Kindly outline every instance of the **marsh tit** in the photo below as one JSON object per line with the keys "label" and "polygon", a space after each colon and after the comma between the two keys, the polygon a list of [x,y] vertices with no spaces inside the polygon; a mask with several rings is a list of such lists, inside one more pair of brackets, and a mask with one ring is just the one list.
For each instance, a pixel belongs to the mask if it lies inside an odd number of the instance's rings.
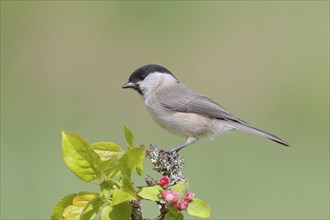
{"label": "marsh tit", "polygon": [[143,97],[145,106],[153,119],[163,128],[176,135],[186,137],[186,142],[169,150],[172,152],[177,152],[183,148],[198,141],[201,138],[212,138],[219,133],[232,130],[239,130],[261,136],[269,139],[285,146],[290,146],[287,142],[274,135],[253,127],[249,125],[244,121],[236,117],[218,104],[207,97],[193,91],[178,81],[174,75],[167,69],[159,65],[151,64],[140,67],[131,74],[127,83],[122,86],[122,88],[131,88],[135,90]]}

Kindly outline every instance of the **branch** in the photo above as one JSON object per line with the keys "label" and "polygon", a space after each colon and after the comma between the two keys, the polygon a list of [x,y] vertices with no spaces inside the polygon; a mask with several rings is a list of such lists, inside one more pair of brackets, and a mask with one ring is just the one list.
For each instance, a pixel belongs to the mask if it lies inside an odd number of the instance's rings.
{"label": "branch", "polygon": [[183,167],[184,162],[183,158],[179,156],[177,152],[169,152],[164,149],[163,149],[158,146],[151,145],[149,149],[146,150],[146,155],[151,161],[154,166],[154,170],[160,173],[164,176],[168,176],[170,178],[172,185],[173,185],[184,180],[185,178],[182,171],[181,170]]}
{"label": "branch", "polygon": [[[175,185],[175,184],[185,180],[182,170],[184,162],[183,158],[179,156],[177,152],[169,152],[164,149],[154,145],[150,145],[150,147],[146,149],[146,157],[150,159],[155,168],[152,168],[163,176],[168,176],[171,181],[171,185]],[[151,220],[147,218],[143,218],[142,209],[140,202],[141,202],[141,198],[130,202],[132,209],[131,216],[132,220]],[[163,220],[165,216],[168,211],[166,205],[162,203],[157,202],[160,208],[160,215],[153,219],[156,220]],[[145,178],[145,180],[148,186],[152,186],[158,183],[151,177],[147,175]]]}

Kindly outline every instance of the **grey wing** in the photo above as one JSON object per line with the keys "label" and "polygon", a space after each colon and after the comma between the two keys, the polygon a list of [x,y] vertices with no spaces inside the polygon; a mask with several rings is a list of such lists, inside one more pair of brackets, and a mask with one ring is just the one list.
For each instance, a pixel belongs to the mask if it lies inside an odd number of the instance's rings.
{"label": "grey wing", "polygon": [[240,123],[247,124],[242,120],[237,118],[225,109],[210,99],[197,93],[193,91],[181,84],[177,84],[177,86],[170,88],[166,93],[162,93],[167,95],[160,96],[159,100],[162,106],[173,111],[192,113],[200,114],[211,118],[215,118],[223,120],[228,120]]}
{"label": "grey wing", "polygon": [[208,117],[226,121],[227,125],[231,126],[239,130],[262,136],[281,144],[286,146],[290,146],[287,142],[274,135],[248,125],[247,123],[242,120],[237,118],[229,112],[216,103],[210,99],[206,97],[192,91],[183,85],[181,84],[176,84],[178,85],[168,89],[168,91],[162,91],[162,93],[158,94],[159,101],[161,105],[170,110],[174,111],[192,113],[197,113]]}

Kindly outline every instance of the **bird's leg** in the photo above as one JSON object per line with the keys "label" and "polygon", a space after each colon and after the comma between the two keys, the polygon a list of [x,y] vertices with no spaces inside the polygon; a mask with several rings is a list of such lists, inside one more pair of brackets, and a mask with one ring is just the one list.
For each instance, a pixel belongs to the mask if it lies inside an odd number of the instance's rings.
{"label": "bird's leg", "polygon": [[184,148],[185,147],[194,143],[197,141],[198,141],[198,139],[194,137],[188,137],[185,143],[182,144],[169,150],[170,153],[177,152]]}

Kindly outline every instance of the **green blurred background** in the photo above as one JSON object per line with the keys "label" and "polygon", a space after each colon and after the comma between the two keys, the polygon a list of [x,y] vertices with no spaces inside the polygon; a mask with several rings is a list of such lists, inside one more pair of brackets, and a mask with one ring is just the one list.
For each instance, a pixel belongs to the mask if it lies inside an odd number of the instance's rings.
{"label": "green blurred background", "polygon": [[[130,73],[140,66],[150,63],[161,64],[168,68],[185,84],[217,101],[236,115],[256,126],[278,135],[289,142],[293,147],[286,148],[262,138],[237,132],[226,135],[220,135],[213,141],[203,140],[180,152],[185,159],[184,171],[190,182],[190,189],[212,207],[211,219],[329,219],[329,1],[323,1],[196,1],[168,2],[70,1],[1,1],[1,219],[48,219],[54,204],[68,193],[86,190],[98,190],[97,185],[82,182],[71,173],[62,160],[60,146],[62,129],[80,134],[90,142],[113,141],[124,146],[123,124],[133,129],[138,144],[158,144],[165,147],[172,147],[185,141],[159,128],[148,115],[137,92],[121,89],[121,85],[126,82]],[[154,204],[144,203],[146,216],[153,217],[158,213]],[[150,163],[146,160],[144,173],[159,177],[151,168]],[[134,177],[137,183],[143,184],[142,177]]]}

